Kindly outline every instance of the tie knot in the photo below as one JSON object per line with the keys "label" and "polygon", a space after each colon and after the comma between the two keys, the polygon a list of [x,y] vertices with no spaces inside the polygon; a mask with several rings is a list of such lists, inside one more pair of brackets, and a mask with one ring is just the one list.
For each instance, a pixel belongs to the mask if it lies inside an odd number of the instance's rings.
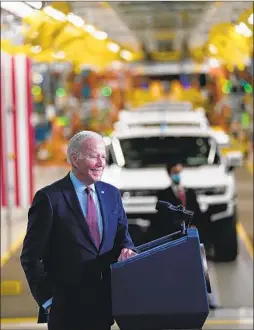
{"label": "tie knot", "polygon": [[88,186],[85,190],[87,194],[90,194],[92,190],[92,188]]}

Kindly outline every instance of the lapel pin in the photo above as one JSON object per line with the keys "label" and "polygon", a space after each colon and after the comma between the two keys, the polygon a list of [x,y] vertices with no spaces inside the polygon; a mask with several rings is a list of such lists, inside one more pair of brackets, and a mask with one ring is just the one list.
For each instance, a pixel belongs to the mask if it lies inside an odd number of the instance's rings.
{"label": "lapel pin", "polygon": [[104,191],[101,191],[102,194],[104,194]]}

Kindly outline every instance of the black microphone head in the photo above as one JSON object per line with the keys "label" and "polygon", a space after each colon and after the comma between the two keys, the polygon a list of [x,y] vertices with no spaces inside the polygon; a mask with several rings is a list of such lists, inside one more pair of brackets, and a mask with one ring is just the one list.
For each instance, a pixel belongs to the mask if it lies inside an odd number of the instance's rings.
{"label": "black microphone head", "polygon": [[178,224],[182,222],[183,221],[185,222],[187,226],[192,222],[192,217],[193,219],[194,212],[186,209],[184,206],[180,205],[176,206],[171,203],[166,201],[158,200],[156,206],[156,210],[161,211],[167,212],[169,216],[172,216],[172,221],[176,224]]}
{"label": "black microphone head", "polygon": [[161,211],[161,210],[165,210],[169,208],[169,204],[171,203],[165,201],[159,200],[158,200],[156,204],[156,210]]}

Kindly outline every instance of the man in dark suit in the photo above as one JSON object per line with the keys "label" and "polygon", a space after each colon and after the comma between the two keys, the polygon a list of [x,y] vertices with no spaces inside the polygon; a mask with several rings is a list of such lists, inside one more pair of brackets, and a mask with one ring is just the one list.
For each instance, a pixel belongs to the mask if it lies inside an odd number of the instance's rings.
{"label": "man in dark suit", "polygon": [[28,225],[21,255],[21,263],[23,268],[33,296],[39,306],[39,323],[48,323],[48,330],[109,330],[114,322],[111,309],[110,264],[115,261],[126,259],[135,255],[133,243],[129,235],[127,220],[123,207],[120,192],[114,186],[100,181],[106,162],[106,155],[105,146],[102,138],[99,134],[88,131],[82,131],[72,137],[68,145],[67,156],[72,168],[70,173],[62,179],[40,190],[36,193],[31,207],[28,214]]}
{"label": "man in dark suit", "polygon": [[[201,211],[198,203],[196,194],[194,190],[189,188],[185,188],[181,183],[181,173],[184,166],[180,163],[176,162],[172,162],[167,165],[167,171],[169,176],[171,180],[171,186],[160,192],[159,192],[157,197],[159,201],[160,200],[169,202],[175,205],[183,205],[186,209],[194,212],[192,223],[191,225],[196,227],[198,229],[201,242],[203,241],[204,234],[205,228],[205,220]],[[169,218],[167,211],[164,209],[158,212],[152,222],[148,232],[148,240],[159,238],[168,235],[182,229],[179,223],[175,223],[173,219]],[[208,295],[210,309],[213,309],[217,308],[216,299],[214,293]]]}
{"label": "man in dark suit", "polygon": [[[183,187],[181,183],[181,173],[183,167],[181,163],[173,162],[167,165],[167,171],[169,176],[171,180],[171,186],[159,192],[157,196],[158,200],[167,201],[177,206],[181,204],[188,210],[194,211],[192,225],[198,228],[202,227],[202,215],[197,199],[195,191],[191,189]],[[180,224],[175,223],[173,219],[169,219],[168,215],[166,210],[160,210],[155,216],[153,220],[149,229],[149,238],[153,239],[161,237],[177,231],[181,229]]]}

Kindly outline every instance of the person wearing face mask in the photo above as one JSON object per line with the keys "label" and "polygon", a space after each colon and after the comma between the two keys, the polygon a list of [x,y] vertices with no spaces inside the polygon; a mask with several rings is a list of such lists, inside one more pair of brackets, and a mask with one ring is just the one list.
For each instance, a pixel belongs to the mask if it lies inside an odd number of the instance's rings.
{"label": "person wearing face mask", "polygon": [[[195,191],[192,189],[187,189],[183,186],[181,178],[183,167],[181,163],[176,162],[172,162],[167,165],[167,172],[169,176],[171,183],[169,187],[164,190],[160,191],[157,196],[157,199],[160,200],[169,202],[175,205],[182,205],[189,210],[194,211],[192,225],[198,228],[200,228],[202,224],[202,215],[197,199]],[[180,225],[176,224],[172,219],[169,219],[167,212],[163,210],[162,211],[158,211],[153,220],[149,229],[148,234],[150,239],[155,239],[169,234],[177,231],[181,229]]]}
{"label": "person wearing face mask", "polygon": [[109,330],[114,322],[111,309],[111,276],[110,266],[112,262],[128,259],[136,254],[134,246],[128,231],[128,225],[119,190],[115,187],[100,180],[106,164],[106,152],[103,137],[92,131],[81,131],[72,137],[68,144],[67,153],[68,160],[71,165],[71,171],[63,178],[43,188],[36,193],[28,214],[28,225],[21,255],[21,264],[24,270],[31,292],[39,307],[38,323],[48,323],[48,330]]}
{"label": "person wearing face mask", "polygon": [[[171,183],[169,187],[164,190],[160,191],[157,196],[158,200],[166,201],[171,203],[175,205],[180,205],[184,206],[187,210],[194,211],[194,214],[191,226],[193,226],[198,229],[201,242],[202,242],[203,230],[204,230],[203,225],[204,221],[203,216],[198,203],[196,194],[194,190],[189,188],[184,187],[182,183],[182,175],[183,165],[179,162],[172,162],[167,164],[167,172],[169,176]],[[157,212],[152,222],[148,231],[148,241],[162,237],[168,235],[177,231],[181,230],[180,224],[176,224],[173,220],[168,217],[168,212],[163,210]],[[216,309],[217,305],[215,295],[214,293],[208,295],[210,309]]]}

